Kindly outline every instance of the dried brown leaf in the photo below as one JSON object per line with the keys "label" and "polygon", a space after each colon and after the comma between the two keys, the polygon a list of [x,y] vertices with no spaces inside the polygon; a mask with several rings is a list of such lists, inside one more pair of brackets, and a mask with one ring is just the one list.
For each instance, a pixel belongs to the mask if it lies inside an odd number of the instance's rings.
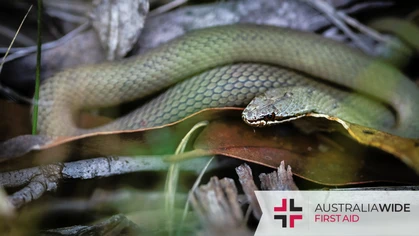
{"label": "dried brown leaf", "polygon": [[340,185],[355,184],[379,181],[410,183],[419,183],[419,178],[416,173],[392,156],[384,152],[361,145],[346,136],[336,133],[330,136],[319,134],[305,135],[294,129],[290,130],[287,125],[281,125],[264,128],[253,128],[246,125],[239,119],[225,119],[211,122],[198,137],[194,145],[195,150],[171,157],[171,160],[196,157],[204,155],[224,155],[275,168],[283,161],[293,167],[293,174],[314,182],[329,185]]}

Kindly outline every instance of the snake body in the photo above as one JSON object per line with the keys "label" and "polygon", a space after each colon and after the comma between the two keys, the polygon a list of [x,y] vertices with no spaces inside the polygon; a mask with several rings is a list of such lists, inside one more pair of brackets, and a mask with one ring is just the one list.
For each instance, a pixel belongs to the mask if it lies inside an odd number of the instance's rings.
{"label": "snake body", "polygon": [[[419,100],[419,88],[398,70],[344,45],[313,34],[282,28],[254,25],[231,25],[196,30],[140,56],[117,62],[86,66],[63,71],[45,81],[40,87],[40,101],[50,106],[39,106],[39,133],[53,136],[64,135],[77,135],[94,131],[105,131],[115,129],[134,129],[162,125],[169,120],[178,119],[176,112],[191,107],[201,109],[208,105],[215,106],[236,105],[243,106],[253,97],[264,90],[273,87],[276,81],[295,81],[288,78],[295,78],[294,72],[287,74],[272,66],[263,66],[261,71],[254,69],[254,64],[230,65],[243,62],[267,64],[284,67],[300,71],[306,74],[339,84],[371,96],[391,106],[398,115],[394,132],[403,136],[417,138],[419,134],[419,108],[416,104]],[[198,95],[188,100],[173,96],[171,103],[172,111],[168,112],[160,108],[161,101],[155,102],[130,117],[121,119],[109,125],[93,130],[84,130],[77,127],[73,120],[81,108],[107,107],[153,94],[178,82],[194,76],[194,80],[186,80],[184,86],[189,84],[193,89],[196,83],[208,84],[207,90],[194,91]],[[233,92],[236,96],[227,104],[221,104],[222,93],[219,87],[213,85],[224,82],[230,90],[246,87],[241,93]],[[163,118],[158,121],[153,111],[157,112]],[[254,81],[271,81],[262,86],[255,86],[263,82]],[[204,96],[213,97],[209,105]],[[273,74],[282,76],[269,76]],[[276,86],[282,85],[278,82]]]}
{"label": "snake body", "polygon": [[368,24],[373,28],[382,32],[388,32],[396,36],[401,39],[413,49],[419,52],[419,30],[418,26],[414,23],[410,21],[402,19],[395,18],[389,17],[384,18],[376,19]]}

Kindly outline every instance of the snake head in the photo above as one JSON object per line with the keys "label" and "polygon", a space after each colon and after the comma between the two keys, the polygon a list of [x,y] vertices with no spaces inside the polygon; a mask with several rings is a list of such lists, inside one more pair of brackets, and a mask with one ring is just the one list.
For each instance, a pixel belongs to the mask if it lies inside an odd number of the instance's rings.
{"label": "snake head", "polygon": [[305,101],[311,95],[307,93],[307,88],[288,87],[284,88],[278,88],[269,90],[265,93],[254,98],[244,110],[242,114],[242,119],[248,124],[252,126],[261,127],[268,126],[300,118],[313,111],[313,109],[309,109]]}

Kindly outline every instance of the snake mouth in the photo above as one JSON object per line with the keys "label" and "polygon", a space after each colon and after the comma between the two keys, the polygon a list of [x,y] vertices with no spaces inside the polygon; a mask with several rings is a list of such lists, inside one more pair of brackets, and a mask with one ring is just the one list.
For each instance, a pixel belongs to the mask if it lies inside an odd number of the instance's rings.
{"label": "snake mouth", "polygon": [[250,119],[243,117],[243,120],[249,125],[256,127],[264,127],[282,123],[298,119],[303,117],[307,115],[305,114],[296,114],[289,116],[279,116],[274,113],[270,113],[272,114],[263,115],[255,119]]}

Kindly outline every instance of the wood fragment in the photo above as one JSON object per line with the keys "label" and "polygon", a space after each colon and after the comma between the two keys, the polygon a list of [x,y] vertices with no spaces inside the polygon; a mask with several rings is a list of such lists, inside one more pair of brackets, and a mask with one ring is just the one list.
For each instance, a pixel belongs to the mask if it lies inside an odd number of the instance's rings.
{"label": "wood fragment", "polygon": [[121,59],[130,51],[137,41],[145,22],[145,19],[149,9],[149,4],[148,0],[121,0],[117,1],[105,0],[95,0],[93,3],[93,7],[90,16],[93,27],[98,34],[101,43],[107,54],[107,60]]}
{"label": "wood fragment", "polygon": [[61,180],[62,176],[61,177],[62,165],[60,164],[52,164],[40,167],[38,172],[34,172],[32,177],[29,182],[27,186],[9,196],[8,199],[11,204],[16,208],[20,208],[27,203],[39,198],[46,192],[50,191],[54,191],[57,189],[59,181]]}
{"label": "wood fragment", "polygon": [[293,190],[298,190],[298,188],[294,182],[292,177],[292,173],[291,168],[290,166],[287,167],[287,171],[285,168],[285,164],[283,160],[280,165],[277,170],[278,171],[273,171],[272,173],[266,174],[263,173],[259,175],[259,177],[261,181],[261,189],[264,190],[282,190],[280,191],[288,190],[295,191]]}
{"label": "wood fragment", "polygon": [[237,191],[234,180],[227,178],[220,180],[216,177],[212,177],[209,183],[200,187],[191,193],[191,202],[204,228],[202,235],[254,235],[246,226],[244,220],[243,213],[239,205]]}
{"label": "wood fragment", "polygon": [[251,168],[246,164],[243,164],[236,168],[236,172],[239,178],[240,183],[250,205],[252,209],[253,214],[256,219],[260,219],[262,215],[262,211],[261,210],[255,194],[254,191],[258,191],[259,190],[256,185],[253,179],[253,176]]}

